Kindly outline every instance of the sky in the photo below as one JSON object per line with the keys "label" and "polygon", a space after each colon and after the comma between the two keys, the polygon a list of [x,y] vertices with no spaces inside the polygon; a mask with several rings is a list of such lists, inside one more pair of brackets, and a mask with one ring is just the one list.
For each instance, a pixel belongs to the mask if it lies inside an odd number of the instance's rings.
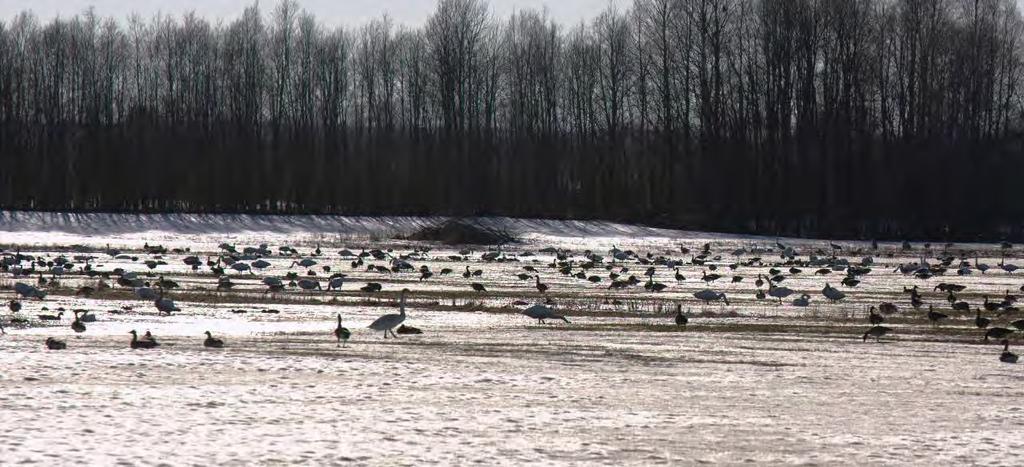
{"label": "sky", "polygon": [[[59,15],[63,17],[72,16],[92,5],[99,16],[106,17],[125,18],[134,12],[146,18],[159,12],[177,15],[190,11],[211,20],[221,19],[228,20],[236,18],[254,0],[175,0],[171,1],[147,0],[0,0],[0,21],[10,19],[23,10],[31,10],[41,19],[47,20]],[[436,7],[436,0],[298,0],[299,6],[313,13],[320,22],[331,25],[360,25],[387,12],[398,23],[410,25],[421,25]],[[553,19],[564,24],[573,24],[593,17],[610,4],[614,4],[622,10],[631,4],[632,0],[489,0],[490,11],[499,17],[506,17],[515,10],[527,8],[546,8]],[[258,3],[265,14],[277,4],[277,0],[263,0]]]}

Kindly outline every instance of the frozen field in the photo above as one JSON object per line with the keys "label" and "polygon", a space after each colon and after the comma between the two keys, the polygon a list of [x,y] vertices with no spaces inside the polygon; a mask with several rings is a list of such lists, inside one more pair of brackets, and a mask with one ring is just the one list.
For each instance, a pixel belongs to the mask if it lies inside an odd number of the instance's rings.
{"label": "frozen field", "polygon": [[[0,275],[0,322],[7,331],[0,338],[0,464],[199,465],[642,464],[966,464],[1021,465],[1024,461],[1024,366],[1001,363],[999,338],[986,343],[974,320],[977,307],[1000,328],[1022,318],[1011,297],[1023,294],[1024,272],[1011,272],[1022,252],[995,244],[881,244],[796,240],[682,232],[605,223],[483,219],[480,224],[507,231],[523,241],[497,249],[396,240],[438,220],[417,218],[57,215],[0,212],[0,256],[8,265]],[[181,309],[168,316],[117,280],[133,273],[152,286],[162,277],[179,284],[165,293]],[[387,339],[366,327],[380,315],[397,312],[397,292],[408,287],[407,322],[424,333]],[[893,330],[878,343],[861,339],[869,327],[866,308],[884,301],[899,307],[883,324]],[[757,298],[756,280],[775,268],[793,294],[782,301]],[[547,299],[571,321],[540,324],[520,312]],[[287,285],[289,272],[327,287],[330,274],[346,274],[340,290],[305,290]],[[131,330],[150,331],[162,346],[148,350],[128,348]],[[843,259],[858,265],[869,256],[873,262],[854,287],[840,284],[848,272]],[[971,312],[953,311],[939,283],[964,285],[956,300],[970,303]],[[81,334],[70,329],[75,309],[90,310],[96,317]],[[936,275],[922,279],[895,268],[924,260]],[[45,291],[45,299],[17,297],[13,286],[17,281]],[[704,289],[727,293],[728,302],[701,303],[693,294]],[[339,349],[333,333],[338,313],[353,337]],[[225,269],[233,287],[222,291],[207,261]],[[253,265],[259,258],[271,264],[253,273],[231,269],[227,261]],[[414,267],[402,272],[369,271],[366,266],[392,267],[396,257]],[[206,330],[227,341],[224,350],[202,347]],[[611,275],[639,277],[636,285],[610,289]],[[833,305],[821,293],[826,282],[846,295]],[[285,290],[266,294],[265,277],[282,278]],[[67,350],[46,350],[47,336],[65,340]],[[690,319],[684,328],[673,323],[677,303]],[[934,325],[927,317],[928,305],[949,317]],[[531,272],[519,277],[531,265],[548,289],[542,295]],[[650,266],[661,293],[644,288]],[[904,287],[921,290],[916,310]],[[193,254],[202,263],[194,270],[182,261]],[[369,281],[381,284],[381,292],[360,291]],[[810,297],[806,308],[792,305],[803,292]],[[271,254],[242,252],[264,243]],[[615,261],[611,249],[635,252]],[[1021,340],[1016,331],[1009,336],[1011,352]],[[782,260],[777,242],[795,255]],[[221,243],[238,250],[229,261]],[[291,264],[304,258],[317,262],[308,267]],[[64,309],[60,320],[39,319]],[[1004,305],[986,312],[984,300]],[[16,313],[6,305],[14,299],[22,306]],[[702,272],[723,277],[705,283]],[[434,275],[420,281],[422,265]],[[64,258],[74,266],[54,269]],[[466,267],[481,274],[463,278]]]}

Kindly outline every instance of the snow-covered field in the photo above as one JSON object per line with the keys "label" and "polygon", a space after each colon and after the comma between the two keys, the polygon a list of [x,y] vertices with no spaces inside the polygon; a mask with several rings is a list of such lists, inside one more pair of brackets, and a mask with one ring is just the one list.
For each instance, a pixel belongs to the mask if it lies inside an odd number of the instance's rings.
{"label": "snow-covered field", "polygon": [[[839,284],[846,274],[837,260],[825,259],[829,274],[814,274],[822,265],[805,264],[812,257],[831,258],[829,242],[682,232],[609,223],[482,219],[476,222],[510,232],[523,241],[503,248],[497,261],[482,260],[488,249],[395,240],[438,219],[312,217],[79,215],[0,212],[0,259],[22,254],[43,262],[20,261],[0,273],[0,322],[7,330],[0,340],[0,465],[27,463],[122,465],[383,464],[685,464],[708,463],[917,464],[1024,464],[1024,366],[1001,363],[997,339],[986,344],[974,322],[974,308],[1023,293],[1024,272],[1010,272],[1021,251],[996,245],[902,245],[841,242],[835,256],[858,264],[867,256],[874,262],[855,288]],[[259,255],[244,256],[242,248],[268,244],[270,267],[252,274],[226,268],[234,287],[222,292],[205,261],[217,262],[223,242],[237,247],[239,263],[253,264]],[[119,268],[153,285],[161,276],[180,285],[166,293],[182,311],[162,316],[130,287],[117,285]],[[386,339],[366,326],[381,314],[396,312],[397,291],[408,287],[407,322],[424,333]],[[346,274],[341,290],[264,292],[263,277],[287,278],[289,271],[326,286],[331,273]],[[899,307],[885,322],[893,331],[879,343],[861,340],[868,327],[865,308],[886,301]],[[757,298],[755,280],[775,267],[793,293],[782,304]],[[367,270],[366,265],[392,266],[391,261],[338,255],[343,248],[357,254],[379,248],[415,267],[395,274]],[[519,312],[547,297],[572,323],[539,324]],[[926,261],[935,268],[946,255],[955,257],[945,274],[924,279],[894,271],[898,265]],[[953,312],[938,283],[965,285],[957,299],[971,303],[971,313]],[[129,330],[150,331],[162,345],[154,350],[129,349]],[[9,311],[16,281],[45,290],[45,299],[17,298],[21,311]],[[1010,303],[998,312],[983,311],[995,328],[1023,318]],[[97,317],[81,334],[70,328],[73,309],[90,309]],[[706,288],[727,293],[729,303],[702,304],[692,294]],[[337,347],[333,333],[338,313],[353,335],[346,347]],[[609,290],[610,273],[641,278],[638,285]],[[564,250],[573,276],[560,273],[548,246]],[[820,293],[827,281],[847,296],[834,305]],[[202,344],[206,330],[227,341],[225,349],[206,349]],[[541,295],[533,277],[518,279],[525,266],[535,267],[548,290]],[[76,265],[58,275],[46,263],[62,256]],[[935,326],[926,317],[928,304],[950,317]],[[776,242],[795,251],[797,262],[783,264]],[[685,329],[672,323],[677,303],[690,318]],[[917,311],[903,288],[918,285],[922,298]],[[113,287],[85,296],[75,292],[102,281]],[[66,340],[67,350],[46,350],[47,336]],[[648,266],[664,292],[644,289]],[[612,247],[637,253],[613,264]],[[195,272],[182,261],[192,254],[203,263]],[[359,291],[368,281],[382,284],[381,293]],[[803,292],[811,296],[807,308],[791,305]],[[970,275],[957,275],[962,256],[968,259]],[[703,271],[723,276],[709,285],[701,280]],[[144,252],[146,245],[168,248],[162,255]],[[305,257],[318,263],[307,268],[291,264]],[[64,309],[60,321],[37,319]],[[666,260],[679,260],[680,281]],[[280,254],[279,246],[293,246],[299,254]],[[703,266],[699,256],[706,242],[710,251]],[[421,282],[421,265],[435,274]],[[482,274],[463,278],[465,267]],[[166,262],[150,269],[146,260]]]}

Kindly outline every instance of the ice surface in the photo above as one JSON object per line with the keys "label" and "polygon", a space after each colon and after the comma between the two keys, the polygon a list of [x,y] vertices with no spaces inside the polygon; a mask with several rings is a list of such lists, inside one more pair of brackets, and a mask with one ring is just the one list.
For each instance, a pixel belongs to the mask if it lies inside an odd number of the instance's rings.
{"label": "ice surface", "polygon": [[[827,304],[819,292],[827,280],[837,287],[842,273],[816,277],[811,267],[782,284],[812,296],[812,307],[777,306],[755,299],[753,280],[768,267],[726,268],[736,247],[774,246],[776,239],[654,229],[603,222],[482,219],[477,222],[509,230],[526,241],[503,250],[510,255],[533,252],[515,262],[449,261],[456,249],[386,239],[439,219],[0,213],[0,247],[49,258],[79,254],[65,247],[125,248],[138,262],[93,252],[95,270],[127,269],[145,273],[143,243],[186,248],[205,261],[221,243],[291,245],[307,256],[318,244],[325,252],[313,269],[326,287],[322,264],[350,276],[341,292],[263,294],[260,278],[307,270],[289,267],[293,258],[271,257],[269,270],[255,274],[229,272],[236,285],[230,293],[214,294],[214,276],[190,271],[181,261],[184,254],[166,254],[150,281],[162,274],[183,286],[169,294],[184,311],[166,317],[122,288],[88,298],[73,295],[77,286],[96,283],[76,269],[60,277],[45,301],[24,300],[20,317],[86,307],[99,317],[81,336],[70,331],[70,312],[62,321],[12,327],[6,306],[0,313],[8,333],[0,337],[0,464],[186,465],[329,464],[405,465],[452,464],[636,465],[718,463],[793,464],[1021,464],[1024,460],[1024,367],[999,363],[999,346],[983,345],[966,314],[937,329],[909,310],[894,318],[895,336],[879,344],[862,342],[865,306],[886,300],[911,309],[902,287],[918,285],[929,303],[945,307],[943,295],[930,290],[941,281],[968,285],[962,296],[974,305],[1018,291],[1024,280],[1001,271],[918,280],[894,271],[895,265],[937,255],[885,243],[871,274],[838,305]],[[547,245],[607,255],[613,246],[683,258],[679,245],[695,249],[711,241],[723,275],[743,274],[745,281],[710,285],[729,294],[731,306],[701,306],[691,294],[705,287],[699,265],[680,268],[687,280],[677,284],[670,269],[659,267],[654,278],[670,286],[658,295],[639,287],[617,290],[567,277],[546,266],[552,256],[536,252]],[[337,250],[390,246],[405,254],[418,246],[433,246],[428,258],[409,261],[455,272],[420,282],[417,273],[383,274],[352,268]],[[533,264],[572,324],[540,325],[520,314],[513,300],[539,301],[533,282],[512,277]],[[365,327],[379,315],[395,312],[394,291],[411,288],[407,322],[425,333],[388,340]],[[129,350],[129,330],[150,330],[163,345],[155,350]],[[1004,254],[994,245],[958,245],[994,267]],[[675,302],[691,312],[689,329],[679,332],[669,325]],[[346,347],[338,348],[332,334],[338,313],[354,335]],[[780,239],[808,253],[829,247],[825,241]],[[201,347],[206,329],[228,341],[223,351]],[[370,280],[383,283],[384,293],[371,298],[356,289]],[[67,351],[47,351],[42,343],[48,335],[67,340]],[[0,273],[0,297],[9,301],[14,278]],[[459,275],[466,265],[485,272],[471,281]],[[483,282],[489,292],[473,295],[468,282]],[[641,275],[646,267],[631,262],[631,273]],[[842,242],[847,251],[868,244]],[[999,325],[1021,316],[994,317]],[[1005,262],[1019,261],[1011,249]]]}

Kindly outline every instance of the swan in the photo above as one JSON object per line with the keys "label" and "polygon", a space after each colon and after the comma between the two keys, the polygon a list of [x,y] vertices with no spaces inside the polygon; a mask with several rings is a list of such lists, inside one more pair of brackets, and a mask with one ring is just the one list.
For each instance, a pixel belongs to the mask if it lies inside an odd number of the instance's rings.
{"label": "swan", "polygon": [[15,292],[23,298],[37,298],[41,300],[45,298],[46,293],[33,286],[19,282],[14,285]]}
{"label": "swan", "polygon": [[770,279],[769,282],[769,288],[768,295],[778,299],[779,304],[781,304],[783,299],[795,293],[793,290],[786,287],[779,287],[774,285]]}
{"label": "swan", "polygon": [[523,311],[522,314],[534,319],[537,319],[540,324],[546,324],[543,320],[550,319],[560,319],[567,323],[571,323],[565,316],[555,313],[554,310],[544,305],[536,304]]}
{"label": "swan", "polygon": [[169,315],[173,312],[177,311],[181,311],[181,309],[175,305],[174,301],[170,299],[164,298],[162,290],[161,291],[158,298],[154,301],[154,305],[158,310],[159,313],[165,313]]}
{"label": "swan", "polygon": [[713,291],[709,289],[705,289],[700,291],[693,293],[693,296],[707,304],[712,301],[722,300],[726,305],[730,305],[725,294]]}
{"label": "swan", "polygon": [[395,339],[398,336],[394,333],[393,329],[403,323],[406,318],[405,306],[408,289],[403,289],[400,294],[400,298],[399,302],[400,312],[399,314],[386,314],[378,318],[368,326],[371,329],[378,331],[383,331],[386,340],[389,331],[392,335]]}

